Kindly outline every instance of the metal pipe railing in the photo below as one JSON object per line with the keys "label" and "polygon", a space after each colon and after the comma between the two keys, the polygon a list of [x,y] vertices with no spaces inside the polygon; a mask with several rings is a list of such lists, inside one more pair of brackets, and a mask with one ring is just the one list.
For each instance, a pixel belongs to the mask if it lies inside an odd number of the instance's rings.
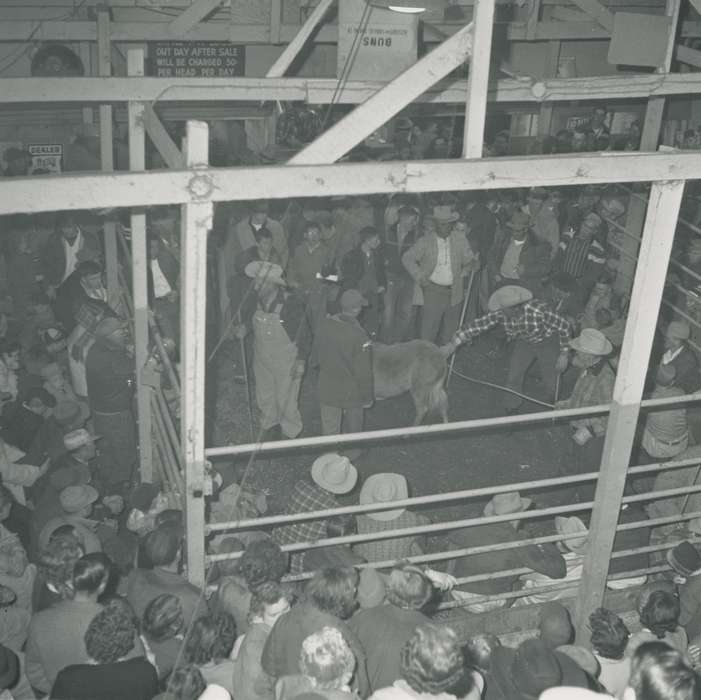
{"label": "metal pipe railing", "polygon": [[167,432],[174,450],[175,450],[179,467],[182,471],[182,461],[180,455],[180,438],[166,399],[160,386],[154,389],[154,394],[159,405]]}
{"label": "metal pipe railing", "polygon": [[[320,539],[313,541],[299,542],[283,545],[282,550],[290,553],[340,544],[356,544],[387,539],[409,537],[493,523],[509,522],[515,520],[527,520],[589,510],[593,507],[593,501],[562,506],[554,506],[522,512],[515,518],[513,513],[502,515],[475,517],[411,527],[394,529],[377,532]],[[622,504],[635,503],[696,493],[701,493],[701,485],[641,493],[623,497]],[[206,562],[224,561],[240,558],[240,553],[206,555]]]}
{"label": "metal pipe railing", "polygon": [[152,413],[159,441],[166,458],[165,462],[167,467],[170,481],[179,493],[183,494],[183,483],[177,453],[174,449],[169,439],[164,423],[164,419],[159,404],[152,394]]}

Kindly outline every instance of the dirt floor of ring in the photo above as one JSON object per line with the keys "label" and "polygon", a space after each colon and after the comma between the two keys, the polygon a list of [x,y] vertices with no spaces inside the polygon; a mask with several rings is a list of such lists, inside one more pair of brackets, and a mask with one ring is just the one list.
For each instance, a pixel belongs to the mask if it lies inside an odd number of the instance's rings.
{"label": "dirt floor of ring", "polygon": [[[554,477],[565,457],[568,438],[566,424],[547,423],[508,430],[499,429],[457,437],[436,436],[424,439],[407,439],[394,444],[382,442],[372,446],[354,462],[362,479],[377,472],[402,472],[411,484],[411,495],[416,496]],[[210,381],[211,407],[207,421],[212,428],[211,444],[218,445],[247,443],[251,441],[250,423],[238,345],[227,343],[222,347]],[[318,451],[256,458],[249,467],[246,461],[217,463],[217,467],[244,473],[247,487],[269,493],[269,514],[284,511],[285,500],[295,482],[306,474]],[[454,375],[448,388],[451,421],[503,415],[503,392],[466,381]],[[488,336],[460,350],[455,363],[456,370],[472,377],[503,384],[506,376],[508,347],[496,337]],[[411,426],[414,410],[410,395],[406,395],[377,403],[366,414],[366,430]],[[299,405],[305,424],[303,435],[320,435],[320,423],[317,393],[317,372],[311,371],[304,377]],[[448,503],[422,509],[434,522],[479,515],[488,497],[460,504]],[[550,506],[567,502],[573,496],[569,490],[554,489],[546,492],[528,493],[538,505]],[[538,378],[529,377],[524,393],[544,399]],[[521,407],[523,413],[547,409],[528,402]],[[357,503],[357,490],[341,499],[344,504]],[[254,387],[251,386],[254,419],[257,421]],[[259,426],[256,421],[253,434],[258,435]]]}

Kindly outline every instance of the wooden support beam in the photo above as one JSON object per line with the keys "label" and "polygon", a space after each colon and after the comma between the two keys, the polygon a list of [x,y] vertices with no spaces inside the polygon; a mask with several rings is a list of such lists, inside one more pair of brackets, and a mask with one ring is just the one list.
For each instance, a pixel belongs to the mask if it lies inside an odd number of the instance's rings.
{"label": "wooden support beam", "polygon": [[[634,275],[638,246],[637,240],[642,232],[646,208],[645,202],[637,198],[632,198],[626,213],[626,229],[632,236],[625,236],[622,242],[622,253],[619,259],[619,268],[615,283],[616,291],[621,294],[628,293]],[[641,136],[640,151],[656,151],[659,143],[666,103],[665,96],[652,96],[648,100]],[[680,0],[667,0],[666,12],[672,19],[664,63],[657,69],[656,74],[662,77],[669,72],[675,47],[675,39],[680,7]]]}
{"label": "wooden support beam", "polygon": [[[206,201],[186,203],[182,208],[181,221],[181,389],[181,437],[185,468],[185,507],[187,542],[188,579],[195,585],[202,587],[205,582],[205,543],[204,539],[205,511],[205,397],[207,236],[212,224],[212,202]],[[187,166],[191,168],[206,167],[208,160],[208,128],[206,123],[191,121],[187,124],[186,154]]]}
{"label": "wooden support beam", "polygon": [[469,74],[463,144],[463,158],[480,158],[482,155],[487,104],[495,5],[494,0],[478,0],[475,10],[474,20],[474,32],[472,52]]}
{"label": "wooden support beam", "polygon": [[473,27],[470,23],[393,80],[290,159],[291,164],[329,163],[336,161],[430,87],[443,78],[469,58],[472,50]]}
{"label": "wooden support beam", "polygon": [[535,39],[541,6],[541,0],[530,0],[530,5],[525,34],[526,41]]}
{"label": "wooden support beam", "polygon": [[[120,102],[132,100],[149,102],[232,101],[304,101],[314,104],[330,104],[335,93],[334,104],[359,104],[367,101],[388,84],[380,81],[349,81],[338,91],[338,82],[332,79],[278,78],[174,78],[165,79],[152,77],[138,78],[112,77],[108,78],[65,78],[60,81],[49,78],[0,78],[0,104],[51,102]],[[496,81],[490,89],[489,100],[496,102],[557,102],[577,100],[595,100],[632,99],[653,96],[691,95],[701,93],[701,73],[617,75],[568,79],[560,78],[537,81],[525,79]],[[445,81],[415,97],[416,103],[445,104],[460,104],[464,102],[468,81]]]}
{"label": "wooden support beam", "polygon": [[[119,267],[116,233],[116,224],[114,220],[106,220],[103,226],[105,253],[106,282],[108,291],[111,295],[117,295],[119,288],[118,265]],[[111,105],[99,105],[101,171],[110,172],[114,170],[112,109]],[[109,77],[111,73],[111,58],[110,19],[109,12],[105,7],[98,11],[97,17],[98,39],[98,68],[100,77]]]}
{"label": "wooden support beam", "polygon": [[[151,388],[142,381],[141,375],[146,365],[149,354],[148,298],[147,289],[147,242],[145,213],[142,209],[131,213],[132,296],[134,307],[134,336],[137,385],[137,405],[141,479],[147,482],[153,481],[152,418]],[[145,171],[145,148],[144,103],[131,101],[128,105],[129,147],[129,165],[131,171]],[[144,49],[130,49],[128,53],[128,72],[130,76],[142,76],[144,71]]]}
{"label": "wooden support beam", "polygon": [[270,43],[276,45],[281,43],[281,32],[282,10],[282,0],[271,0],[270,34]]}
{"label": "wooden support beam", "polygon": [[[283,76],[323,19],[329,8],[333,5],[336,0],[320,0],[301,28],[298,33],[286,47],[267,72],[265,77],[272,78],[277,78]],[[275,8],[273,5],[273,15]]]}
{"label": "wooden support beam", "polygon": [[628,183],[675,179],[701,179],[701,151],[670,153],[612,153],[475,159],[467,161],[459,160],[356,163],[330,165],[216,168],[140,173],[129,172],[97,175],[68,173],[57,176],[38,176],[0,179],[0,215],[6,214],[142,206],[146,192],[150,205],[181,204],[202,199],[204,193],[213,201],[232,201],[342,195],[363,195],[398,192],[411,193],[502,189],[537,186],[549,187],[624,182]]}
{"label": "wooden support beam", "polygon": [[190,6],[186,9],[177,17],[168,24],[168,32],[171,38],[182,38],[194,27],[222,4],[222,0],[194,0]]}
{"label": "wooden support beam", "polygon": [[583,11],[609,32],[613,32],[614,18],[614,14],[597,0],[574,0],[575,4]]}
{"label": "wooden support beam", "polygon": [[608,423],[590,528],[588,547],[578,593],[576,623],[577,643],[589,646],[588,615],[602,604],[612,549],[638,418],[643,389],[680,206],[684,187],[683,181],[653,182],[650,197],[621,354],[618,365],[611,410]]}
{"label": "wooden support beam", "polygon": [[701,51],[685,46],[681,44],[677,44],[675,48],[675,58],[679,61],[698,68],[701,68]]}
{"label": "wooden support beam", "polygon": [[150,104],[144,105],[143,121],[146,132],[153,143],[163,158],[167,166],[174,169],[183,168],[185,161],[181,152],[170,136]]}
{"label": "wooden support beam", "polygon": [[[548,54],[544,73],[546,78],[553,78],[557,76],[561,51],[561,41],[550,41],[548,47]],[[538,124],[538,134],[541,141],[549,136],[551,130],[553,110],[553,104],[549,102],[542,102],[540,110]]]}

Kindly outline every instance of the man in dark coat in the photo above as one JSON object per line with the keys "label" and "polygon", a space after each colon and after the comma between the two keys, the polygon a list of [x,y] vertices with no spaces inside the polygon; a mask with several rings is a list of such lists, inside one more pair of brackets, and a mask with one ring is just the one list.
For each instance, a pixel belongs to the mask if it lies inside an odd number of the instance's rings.
{"label": "man in dark coat", "polygon": [[95,432],[102,437],[101,452],[109,470],[106,477],[109,482],[108,491],[119,492],[119,486],[127,486],[132,478],[137,459],[137,437],[132,405],[134,389],[134,361],[127,351],[128,331],[125,322],[113,317],[108,317],[100,321],[95,330],[96,341],[89,349],[86,360],[86,371],[89,403],[92,413]]}
{"label": "man in dark coat", "polygon": [[362,325],[369,334],[374,337],[378,330],[380,317],[380,300],[386,289],[386,273],[384,256],[380,247],[381,242],[378,231],[372,227],[365,227],[357,233],[361,243],[344,255],[340,265],[341,275],[341,281],[343,289],[353,289],[358,290],[367,302],[360,318]]}
{"label": "man in dark coat", "polygon": [[373,387],[371,349],[371,341],[357,319],[365,301],[359,291],[351,289],[342,293],[340,301],[341,313],[326,318],[321,322],[317,339],[320,368],[319,383],[322,429],[323,434],[337,434],[341,432],[362,432],[364,411],[373,401]]}

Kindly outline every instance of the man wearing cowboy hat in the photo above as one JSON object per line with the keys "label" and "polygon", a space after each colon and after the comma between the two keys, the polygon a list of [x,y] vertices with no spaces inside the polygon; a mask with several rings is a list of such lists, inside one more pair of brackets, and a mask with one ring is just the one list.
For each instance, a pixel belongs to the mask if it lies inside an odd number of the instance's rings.
{"label": "man wearing cowboy hat", "polygon": [[[336,508],[340,506],[336,496],[348,493],[355,487],[358,475],[357,471],[348,458],[335,453],[326,453],[315,460],[311,468],[310,478],[302,479],[295,484],[287,500],[285,515]],[[326,536],[326,520],[300,522],[273,529],[272,539],[280,545],[320,540]],[[291,573],[300,573],[303,569],[303,557],[293,556],[291,562]]]}
{"label": "man wearing cowboy hat", "polygon": [[[569,344],[574,353],[571,365],[581,371],[569,399],[556,402],[556,409],[568,409],[610,403],[612,399],[615,380],[615,372],[609,360],[613,346],[599,330],[587,328],[582,330],[581,334]],[[608,419],[608,414],[591,416],[571,421],[573,458],[575,469],[581,473],[599,470]]]}
{"label": "man wearing cowboy hat", "polygon": [[492,247],[487,263],[490,274],[490,285],[493,290],[505,285],[517,284],[527,288],[536,296],[542,292],[542,281],[551,270],[550,244],[537,240],[531,229],[529,215],[517,209],[504,224],[506,236],[501,235]]}
{"label": "man wearing cowboy hat", "polygon": [[[449,344],[454,349],[489,329],[502,325],[509,340],[513,341],[513,349],[510,356],[507,387],[521,392],[527,370],[536,360],[539,364],[542,378],[550,398],[556,394],[557,374],[566,369],[571,326],[568,320],[552,310],[547,302],[533,299],[530,290],[518,285],[509,285],[499,289],[492,294],[488,303],[488,312],[457,332]],[[515,414],[521,403],[521,398],[510,393],[505,395],[504,404],[507,412]]]}
{"label": "man wearing cowboy hat", "polygon": [[[553,543],[541,545],[529,545],[465,556],[451,561],[448,568],[449,573],[459,578],[479,574],[489,574],[503,570],[528,568],[550,577],[560,579],[566,574],[566,565],[562,556]],[[487,517],[514,514],[514,520],[474,526],[451,532],[448,537],[450,544],[463,549],[480,546],[487,542],[493,544],[518,541],[528,539],[528,534],[520,532],[518,514],[525,512],[531,505],[531,499],[523,497],[517,492],[496,494],[484,507],[483,514]],[[466,600],[480,595],[510,592],[518,579],[518,575],[481,580],[458,585],[451,591],[456,600]],[[472,612],[482,612],[506,606],[505,599],[486,603],[473,603],[466,608]]]}
{"label": "man wearing cowboy hat", "polygon": [[464,233],[455,227],[460,218],[458,213],[451,205],[440,205],[433,208],[433,216],[424,219],[424,235],[408,250],[402,256],[402,263],[415,283],[413,304],[423,306],[420,336],[424,340],[445,342],[455,331],[459,323],[464,294],[464,276],[480,267],[478,256],[472,251]]}
{"label": "man wearing cowboy hat", "polygon": [[[416,513],[404,507],[387,510],[380,510],[358,515],[356,519],[358,534],[364,534],[427,525],[430,521],[425,515]],[[408,482],[402,474],[394,473],[378,473],[370,476],[364,481],[358,501],[362,505],[387,503],[408,498]],[[413,555],[422,554],[423,538],[413,536],[409,537],[377,540],[358,544],[354,547],[354,551],[369,561],[400,560]]]}
{"label": "man wearing cowboy hat", "polygon": [[245,267],[245,274],[254,280],[256,307],[244,309],[243,323],[235,333],[242,338],[252,327],[253,333],[253,368],[255,379],[256,399],[261,415],[261,427],[266,433],[264,439],[278,438],[278,429],[284,438],[295,438],[301,433],[303,425],[298,403],[300,385],[311,344],[311,331],[306,317],[304,296],[287,292],[281,266],[261,261],[252,261]]}

